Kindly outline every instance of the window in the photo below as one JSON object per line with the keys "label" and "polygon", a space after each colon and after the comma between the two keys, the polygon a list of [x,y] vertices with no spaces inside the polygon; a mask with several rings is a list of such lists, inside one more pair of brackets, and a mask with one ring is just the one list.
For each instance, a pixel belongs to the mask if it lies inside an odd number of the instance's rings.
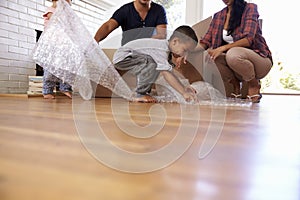
{"label": "window", "polygon": [[171,31],[172,31],[178,27],[178,26],[183,25],[185,24],[186,2],[186,0],[155,0],[154,2],[158,3],[164,6],[165,10],[166,8],[168,23],[168,30]]}
{"label": "window", "polygon": [[298,27],[295,24],[293,20],[298,19],[298,9],[300,5],[300,1],[292,0],[292,2],[283,4],[275,1],[250,0],[250,2],[257,4],[261,19],[263,19],[262,32],[272,52],[274,64],[268,76],[262,80],[263,86],[263,92],[268,93],[290,93],[288,94],[300,93],[300,65],[297,58],[298,56],[298,52],[294,50],[294,47],[298,47],[300,44],[297,38]]}

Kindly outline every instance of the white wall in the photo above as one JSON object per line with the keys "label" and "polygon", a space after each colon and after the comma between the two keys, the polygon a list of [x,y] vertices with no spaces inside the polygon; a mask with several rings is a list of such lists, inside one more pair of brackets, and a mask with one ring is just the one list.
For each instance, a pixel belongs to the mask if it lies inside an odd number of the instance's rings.
{"label": "white wall", "polygon": [[[49,0],[0,0],[0,93],[26,93],[28,89],[28,75],[35,75],[35,64],[31,58],[31,52],[36,42],[36,33],[35,29],[39,30],[43,30],[43,20],[42,15],[46,8],[52,4]],[[106,11],[115,6],[115,4],[108,0],[90,0],[95,3],[89,3],[89,0],[73,0],[72,8],[76,12],[93,36],[106,17]]]}

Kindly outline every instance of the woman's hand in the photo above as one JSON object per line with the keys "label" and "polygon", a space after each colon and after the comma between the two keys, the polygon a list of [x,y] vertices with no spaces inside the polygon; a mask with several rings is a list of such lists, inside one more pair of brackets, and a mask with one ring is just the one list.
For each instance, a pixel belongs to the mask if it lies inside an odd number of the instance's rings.
{"label": "woman's hand", "polygon": [[223,47],[225,46],[221,46],[215,49],[208,49],[207,51],[211,59],[214,60],[225,51],[227,50]]}

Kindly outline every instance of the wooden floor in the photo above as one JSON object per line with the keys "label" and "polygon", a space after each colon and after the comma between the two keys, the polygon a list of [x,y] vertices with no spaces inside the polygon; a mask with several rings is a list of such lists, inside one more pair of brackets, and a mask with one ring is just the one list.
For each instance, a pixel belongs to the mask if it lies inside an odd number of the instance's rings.
{"label": "wooden floor", "polygon": [[[71,100],[61,96],[54,100],[45,100],[39,97],[33,98],[4,96],[0,96],[0,200],[7,200],[70,200],[183,200],[300,200],[300,96],[284,95],[264,95],[261,102],[249,108],[233,108],[201,106],[186,106],[175,104],[160,104],[161,107],[150,104],[129,103],[119,98],[99,98],[94,101],[84,102],[79,99]],[[153,118],[150,122],[149,110]]]}

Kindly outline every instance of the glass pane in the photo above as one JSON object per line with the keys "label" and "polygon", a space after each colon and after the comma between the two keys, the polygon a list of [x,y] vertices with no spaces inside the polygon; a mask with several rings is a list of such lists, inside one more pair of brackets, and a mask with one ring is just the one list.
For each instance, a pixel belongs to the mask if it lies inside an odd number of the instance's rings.
{"label": "glass pane", "polygon": [[185,24],[186,2],[186,0],[155,0],[154,2],[158,3],[164,6],[166,10],[167,14],[168,24],[168,30],[172,30],[171,31],[175,29],[179,26]]}
{"label": "glass pane", "polygon": [[290,0],[286,3],[271,1],[252,0],[250,1],[257,4],[261,19],[263,20],[262,31],[265,38],[273,54],[274,65],[267,77],[262,80],[263,86],[263,92],[268,93],[300,93],[300,65],[297,58],[299,53],[294,49],[298,47],[300,43],[296,36],[295,36],[298,31],[298,27],[293,20],[300,18],[298,16],[300,2],[296,0]]}
{"label": "glass pane", "polygon": [[222,0],[203,0],[203,19],[206,19],[208,17],[213,16],[213,14],[225,7],[225,5]]}

